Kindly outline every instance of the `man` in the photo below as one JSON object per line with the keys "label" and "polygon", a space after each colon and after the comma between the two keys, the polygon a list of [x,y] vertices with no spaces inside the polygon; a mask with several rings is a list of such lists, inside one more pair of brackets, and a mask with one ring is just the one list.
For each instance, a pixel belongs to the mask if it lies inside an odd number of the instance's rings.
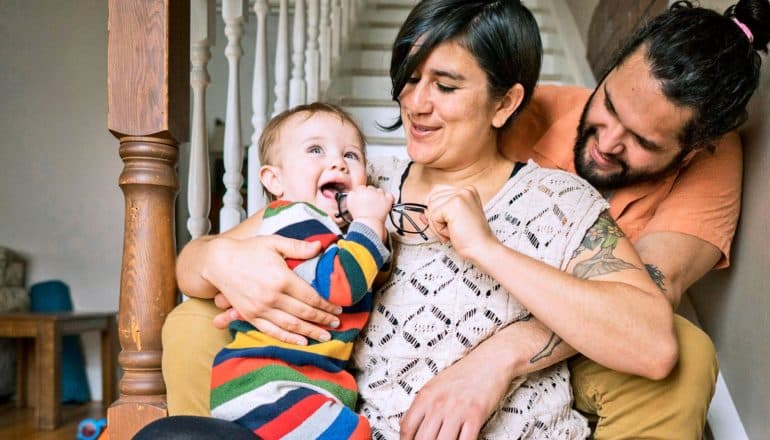
{"label": "man", "polygon": [[[675,8],[639,30],[619,54],[614,64],[593,92],[573,87],[540,86],[514,129],[502,134],[503,152],[513,159],[533,158],[538,164],[579,173],[604,193],[610,204],[610,214],[634,244],[651,276],[675,310],[687,288],[713,268],[726,267],[740,208],[742,157],[738,136],[730,132],[745,120],[745,107],[756,86],[759,74],[758,50],[764,49],[767,42],[748,37],[742,25],[747,20],[747,1],[736,5],[736,21],[701,8]],[[666,379],[657,382],[608,370],[581,356],[571,361],[572,383],[578,409],[599,415],[595,438],[700,438],[717,373],[715,351],[707,336],[679,316],[676,323],[680,346],[680,363]],[[468,370],[443,378],[445,386],[426,386],[406,417],[407,439],[426,421],[484,404],[481,400],[456,404],[449,397],[450,384],[483,391],[483,383],[469,381],[483,365],[500,360],[494,354],[521,350],[521,347],[488,341],[487,356],[477,352],[478,362],[463,358],[457,366]],[[542,327],[530,365],[536,371],[546,359],[561,359],[573,353],[556,335]],[[755,2],[766,18],[770,10],[766,1]],[[528,322],[528,331],[535,336],[537,323]],[[520,363],[516,375],[531,371]],[[713,45],[712,35],[720,35],[719,42]],[[506,341],[522,340],[509,334]],[[569,138],[576,139],[571,149]]]}
{"label": "man", "polygon": [[[633,242],[661,291],[675,308],[687,287],[713,267],[726,267],[739,209],[741,154],[736,135],[726,135],[710,154],[708,146],[743,122],[746,103],[756,87],[759,67],[757,50],[764,50],[768,39],[748,38],[746,21],[759,28],[770,22],[768,0],[743,1],[733,9],[737,21],[700,8],[675,8],[637,32],[593,94],[574,88],[544,87],[537,91],[529,108],[520,116],[515,134],[503,134],[506,155],[520,160],[531,156],[542,165],[574,170],[603,190],[610,203],[610,213]],[[707,336],[679,318],[676,325],[681,347],[679,365],[665,380],[657,382],[607,370],[581,357],[573,362],[573,384],[579,409],[599,414],[596,438],[697,438],[701,432],[716,373],[715,352]],[[507,327],[423,388],[402,422],[402,437],[412,438],[424,424],[482,424],[501,399],[498,383],[545,367],[576,353],[541,323],[534,319]],[[282,277],[259,285],[280,306],[255,319],[291,341],[298,335],[317,336],[321,330],[309,323],[330,324],[329,307],[295,292],[301,289],[292,280]],[[210,319],[214,312],[191,303],[171,314],[164,329],[164,347],[177,346],[190,319]],[[184,412],[185,389],[190,387],[190,378],[174,375],[168,366],[185,360],[164,352],[164,372],[169,390],[169,406],[172,412]],[[277,252],[305,259],[309,251],[274,241],[265,244]],[[294,309],[303,320],[290,319],[276,309]],[[274,256],[255,250],[254,258],[271,262]],[[180,256],[180,266],[191,260]],[[582,323],[570,323],[577,332]],[[579,125],[577,144],[571,148]],[[218,290],[227,291],[230,286],[220,285]],[[457,393],[458,388],[475,392]],[[230,318],[219,315],[220,323]],[[747,16],[749,9],[759,16]]]}

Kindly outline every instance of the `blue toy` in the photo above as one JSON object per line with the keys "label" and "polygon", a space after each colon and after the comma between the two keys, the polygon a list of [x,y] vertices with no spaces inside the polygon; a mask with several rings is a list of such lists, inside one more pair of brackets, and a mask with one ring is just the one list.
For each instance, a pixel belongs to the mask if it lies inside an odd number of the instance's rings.
{"label": "blue toy", "polygon": [[80,422],[77,429],[77,440],[96,440],[105,428],[107,424],[106,418],[95,419],[87,418]]}

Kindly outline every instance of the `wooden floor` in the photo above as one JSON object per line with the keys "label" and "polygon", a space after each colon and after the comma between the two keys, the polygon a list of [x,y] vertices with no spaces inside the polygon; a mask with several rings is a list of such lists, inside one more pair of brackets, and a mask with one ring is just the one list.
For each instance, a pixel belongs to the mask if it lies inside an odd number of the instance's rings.
{"label": "wooden floor", "polygon": [[63,424],[55,431],[39,431],[34,428],[34,408],[16,408],[12,401],[5,403],[0,403],[0,439],[17,440],[72,440],[76,438],[77,425],[84,419],[89,418],[99,419],[106,416],[106,409],[102,408],[101,402],[92,402],[80,405],[74,404],[67,404],[62,406]]}

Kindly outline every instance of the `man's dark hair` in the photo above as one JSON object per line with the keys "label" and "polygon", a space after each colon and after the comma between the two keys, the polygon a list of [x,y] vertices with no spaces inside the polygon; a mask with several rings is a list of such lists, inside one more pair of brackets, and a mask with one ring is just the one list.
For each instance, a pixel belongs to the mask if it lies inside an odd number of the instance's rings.
{"label": "man's dark hair", "polygon": [[[747,119],[746,106],[758,85],[761,61],[758,51],[767,52],[767,45],[770,38],[770,3],[766,0],[741,0],[736,4],[731,6],[721,15],[714,11],[695,6],[689,1],[676,1],[665,14],[654,18],[636,31],[618,53],[610,69],[616,68],[640,48],[644,49],[646,60],[650,63],[652,75],[661,82],[662,93],[676,105],[689,107],[694,110],[694,116],[679,135],[680,143],[686,151],[699,147],[714,148],[712,142],[741,125]],[[735,20],[747,27],[753,40],[748,35]]]}
{"label": "man's dark hair", "polygon": [[[393,46],[390,70],[392,85],[392,98],[396,101],[414,71],[438,45],[450,41],[458,43],[470,52],[487,76],[489,93],[492,98],[502,98],[517,82],[524,87],[524,98],[516,113],[523,109],[531,97],[539,75],[542,59],[542,45],[537,24],[531,12],[517,0],[423,0],[415,6],[401,27]],[[397,129],[402,123],[400,118],[387,129]]]}

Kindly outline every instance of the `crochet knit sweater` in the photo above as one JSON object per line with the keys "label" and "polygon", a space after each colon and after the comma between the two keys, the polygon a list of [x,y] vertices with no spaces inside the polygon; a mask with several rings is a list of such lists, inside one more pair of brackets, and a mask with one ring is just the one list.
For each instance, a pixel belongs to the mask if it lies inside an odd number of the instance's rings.
{"label": "crochet knit sweater", "polygon": [[[363,411],[372,425],[373,439],[397,439],[400,420],[419,390],[438,373],[463,357],[481,342],[506,326],[529,317],[529,312],[492,278],[459,257],[449,243],[444,244],[433,238],[426,242],[419,237],[399,235],[391,230],[394,257],[392,278],[375,293],[375,306],[368,324],[356,342],[352,362],[356,370]],[[608,206],[600,194],[579,177],[563,172],[541,168],[531,161],[520,169],[483,208],[495,235],[507,246],[552,266],[564,270],[587,230]],[[589,433],[585,419],[571,408],[572,400],[568,369],[563,362],[547,369],[516,379],[510,386],[499,408],[486,423],[480,439],[550,438],[557,439],[585,438]],[[372,165],[371,172],[377,185],[398,196],[400,180],[409,162],[391,158]],[[456,390],[461,393],[474,390]]]}

